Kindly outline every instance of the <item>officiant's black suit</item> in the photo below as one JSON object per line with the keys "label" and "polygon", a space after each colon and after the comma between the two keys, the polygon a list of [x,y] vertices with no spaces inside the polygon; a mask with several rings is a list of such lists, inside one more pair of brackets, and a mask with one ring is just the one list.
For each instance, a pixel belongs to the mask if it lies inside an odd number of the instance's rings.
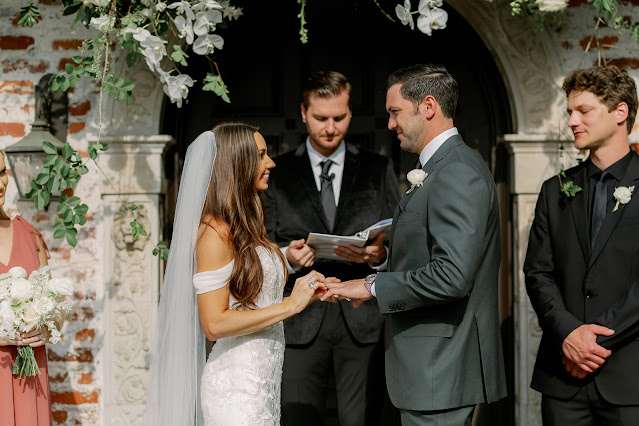
{"label": "officiant's black suit", "polygon": [[[267,219],[267,232],[270,239],[281,246],[286,246],[293,240],[306,239],[310,232],[343,235],[352,235],[383,219],[391,218],[399,197],[399,190],[391,162],[388,158],[356,147],[347,143],[341,187],[333,229],[328,228],[305,144],[301,144],[297,149],[275,158],[276,167],[271,171],[268,190],[263,193]],[[356,310],[346,300],[337,304],[315,303],[300,314],[292,317],[284,322],[287,346],[304,347],[316,339],[328,309],[340,309],[338,326],[345,327],[347,332],[359,345],[366,346],[380,341],[383,320],[375,301],[371,300]],[[323,259],[316,259],[312,268],[303,268],[289,277],[287,288],[291,289],[296,278],[314,269],[328,277],[333,276],[343,280],[360,278],[374,272],[367,264]],[[333,359],[334,364],[341,364],[350,371],[366,370],[369,366],[356,358],[348,359]],[[283,400],[284,418],[288,424],[310,424],[308,418],[290,421],[291,410],[287,410],[287,401]],[[319,371],[319,375],[326,379],[325,372]]]}
{"label": "officiant's black suit", "polygon": [[[588,161],[566,171],[564,182],[570,181],[584,189],[573,197],[567,197],[561,192],[559,178],[553,177],[543,184],[537,204],[524,267],[527,290],[538,317],[543,332],[532,379],[532,387],[546,395],[558,398],[571,398],[585,385],[593,380],[600,395],[607,402],[620,405],[639,405],[639,235],[639,155],[633,152],[625,174],[614,186],[635,186],[635,192],[629,203],[619,205],[618,211],[612,212],[616,201],[610,191],[604,220],[592,249],[590,242],[590,208],[592,197],[588,180]],[[561,361],[562,342],[575,329],[584,324],[600,324],[616,331],[611,337],[598,336],[597,343],[612,350],[612,354],[599,370],[582,380],[575,379],[565,371]]]}

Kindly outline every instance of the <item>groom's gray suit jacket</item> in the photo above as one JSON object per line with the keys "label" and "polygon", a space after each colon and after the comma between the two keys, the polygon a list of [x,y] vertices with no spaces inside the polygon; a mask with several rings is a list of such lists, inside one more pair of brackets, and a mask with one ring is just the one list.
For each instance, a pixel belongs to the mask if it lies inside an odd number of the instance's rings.
{"label": "groom's gray suit jacket", "polygon": [[389,394],[394,405],[404,410],[439,410],[471,405],[480,402],[492,402],[507,396],[498,312],[498,273],[500,262],[500,237],[497,195],[493,178],[479,154],[466,146],[458,134],[448,139],[422,168],[428,174],[422,186],[403,196],[395,212],[391,237],[388,272],[378,274],[375,285],[378,304],[382,314],[386,314],[386,376]]}

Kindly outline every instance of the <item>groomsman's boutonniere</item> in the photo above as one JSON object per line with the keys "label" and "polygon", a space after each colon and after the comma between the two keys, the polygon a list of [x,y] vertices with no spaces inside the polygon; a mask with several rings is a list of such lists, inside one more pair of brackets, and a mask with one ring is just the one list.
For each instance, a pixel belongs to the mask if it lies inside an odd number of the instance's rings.
{"label": "groomsman's boutonniere", "polygon": [[415,169],[410,171],[407,175],[408,180],[411,184],[411,188],[405,194],[409,194],[416,188],[422,186],[423,182],[428,175],[427,173],[420,169]]}
{"label": "groomsman's boutonniere", "polygon": [[617,187],[613,194],[614,197],[617,201],[615,206],[612,212],[618,211],[619,204],[626,204],[630,201],[635,188],[635,186],[631,186],[629,187]]}

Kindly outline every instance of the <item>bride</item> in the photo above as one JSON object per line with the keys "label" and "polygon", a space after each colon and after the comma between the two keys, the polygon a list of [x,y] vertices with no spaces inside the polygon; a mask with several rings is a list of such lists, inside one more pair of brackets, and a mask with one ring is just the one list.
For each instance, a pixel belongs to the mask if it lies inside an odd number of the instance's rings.
{"label": "bride", "polygon": [[[199,136],[188,148],[180,186],[172,241],[158,313],[156,334],[152,352],[144,425],[190,426],[280,425],[280,388],[284,348],[283,320],[300,312],[325,292],[324,276],[315,271],[297,280],[290,296],[283,299],[286,270],[281,251],[266,238],[263,207],[258,193],[268,187],[269,172],[275,165],[268,155],[265,141],[258,128],[240,123],[224,123]],[[205,365],[205,337],[216,342]]]}

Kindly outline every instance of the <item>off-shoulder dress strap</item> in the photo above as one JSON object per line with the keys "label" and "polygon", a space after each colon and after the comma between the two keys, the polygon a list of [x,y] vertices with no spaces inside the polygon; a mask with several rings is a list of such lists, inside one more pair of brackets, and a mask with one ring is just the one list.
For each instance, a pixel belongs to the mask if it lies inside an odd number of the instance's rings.
{"label": "off-shoulder dress strap", "polygon": [[206,271],[194,274],[193,279],[193,284],[198,295],[201,294],[222,288],[228,284],[233,270],[234,260],[231,260],[228,264],[219,269],[212,271]]}
{"label": "off-shoulder dress strap", "polygon": [[42,244],[43,249],[44,248],[47,259],[50,259],[50,256],[48,248],[44,239],[39,231],[25,219],[20,216],[16,216],[13,220],[19,223],[30,233],[34,236],[32,240],[36,251],[40,251],[40,246],[37,239],[39,239]]}

